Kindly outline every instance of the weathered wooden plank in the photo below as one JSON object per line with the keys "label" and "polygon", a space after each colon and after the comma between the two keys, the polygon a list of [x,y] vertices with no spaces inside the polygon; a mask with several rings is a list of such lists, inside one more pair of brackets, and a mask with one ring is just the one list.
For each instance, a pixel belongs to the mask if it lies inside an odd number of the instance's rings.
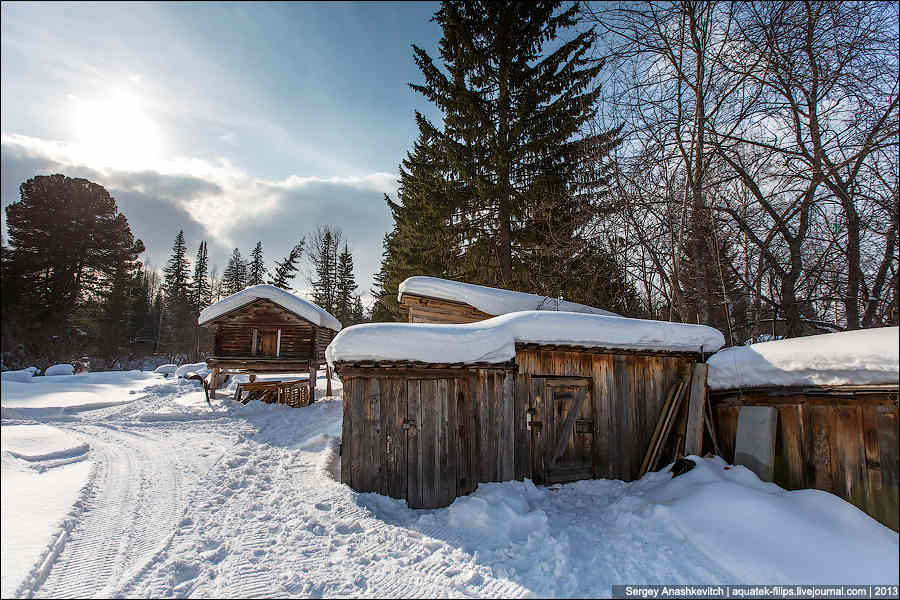
{"label": "weathered wooden plank", "polygon": [[835,409],[835,465],[839,480],[840,495],[864,511],[868,502],[867,481],[865,474],[865,444],[862,432],[862,425],[859,407],[840,407]]}
{"label": "weathered wooden plank", "polygon": [[630,441],[633,437],[633,415],[631,399],[632,380],[625,355],[615,355],[613,360],[615,383],[615,400],[616,404],[615,413],[616,422],[612,425],[616,440],[616,446],[621,451],[617,453],[617,463],[615,467],[615,477],[629,482],[632,478],[632,469],[630,445]]}
{"label": "weathered wooden plank", "polygon": [[342,436],[340,448],[341,460],[341,482],[348,485],[352,485],[351,472],[351,466],[353,459],[351,441],[354,430],[352,416],[353,378],[347,378],[343,380],[342,421]]}
{"label": "weathered wooden plank", "polygon": [[504,481],[515,479],[516,475],[515,469],[516,447],[515,427],[517,423],[515,419],[515,406],[516,402],[515,391],[515,375],[506,372],[501,381],[501,391],[503,410],[501,417],[501,428],[503,442],[500,461],[501,469],[500,478]]}
{"label": "weathered wooden plank", "polygon": [[352,387],[352,397],[351,404],[353,429],[351,439],[351,486],[358,491],[365,491],[365,472],[367,467],[366,448],[366,437],[368,424],[365,403],[368,378],[356,378]]}
{"label": "weathered wooden plank", "polygon": [[549,456],[549,462],[552,464],[557,462],[566,447],[570,442],[575,421],[578,418],[582,403],[584,402],[586,395],[584,388],[578,388],[574,395],[574,400],[571,404],[566,406],[565,415],[565,419],[560,419],[555,431],[553,446],[551,454]]}
{"label": "weathered wooden plank", "polygon": [[526,375],[519,373],[514,376],[515,399],[514,404],[514,430],[515,442],[514,475],[516,480],[521,480],[530,476],[530,431],[528,431],[528,411],[530,404],[527,385],[529,386]]}
{"label": "weathered wooden plank", "polygon": [[833,489],[834,480],[833,473],[832,442],[834,429],[833,420],[833,413],[830,407],[812,406],[807,406],[805,411],[809,413],[811,420],[811,454],[814,477],[813,485],[816,489],[829,490]]}
{"label": "weathered wooden plank", "polygon": [[532,406],[535,410],[532,428],[532,457],[533,465],[532,470],[535,483],[541,484],[546,481],[545,459],[546,431],[550,431],[549,426],[546,422],[548,418],[548,404],[545,400],[545,378],[533,377],[530,380]]}
{"label": "weathered wooden plank", "polygon": [[806,481],[804,443],[806,432],[802,415],[803,407],[796,405],[789,405],[779,408],[778,433],[781,451],[781,457],[784,462],[784,480],[779,482],[784,488],[793,490],[808,488]]}
{"label": "weathered wooden plank", "polygon": [[702,455],[703,451],[704,415],[704,408],[706,400],[706,386],[708,365],[704,363],[698,363],[693,366],[686,430],[684,455]]}
{"label": "weathered wooden plank", "polygon": [[435,508],[438,504],[439,480],[439,446],[435,446],[439,441],[439,436],[437,416],[435,408],[438,380],[421,380],[421,406],[420,413],[421,423],[419,427],[418,438],[422,454],[422,477],[421,481],[423,501],[423,508]]}
{"label": "weathered wooden plank", "polygon": [[896,531],[898,527],[898,466],[898,425],[897,404],[892,407],[884,407],[889,410],[880,410],[878,414],[878,435],[880,455],[880,464],[882,480],[882,492],[880,500],[884,505],[883,512],[886,516],[884,523]]}
{"label": "weathered wooden plank", "polygon": [[454,380],[450,379],[438,380],[438,400],[437,405],[440,411],[440,419],[437,429],[438,446],[440,455],[437,462],[439,484],[438,503],[442,506],[449,505],[455,497],[456,491],[456,476],[455,461],[451,458],[456,452],[454,430],[456,426],[455,419],[451,417],[451,390]]}
{"label": "weathered wooden plank", "polygon": [[886,512],[887,503],[882,500],[887,496],[883,487],[881,470],[880,453],[878,434],[878,413],[876,408],[871,406],[861,406],[861,423],[863,434],[865,450],[865,468],[867,484],[868,500],[866,512],[883,523],[887,516]]}
{"label": "weathered wooden plank", "polygon": [[615,438],[612,427],[613,411],[612,396],[615,384],[612,363],[612,357],[608,355],[592,355],[592,397],[594,430],[592,449],[593,477],[614,477],[613,470],[613,450],[612,443]]}
{"label": "weathered wooden plank", "polygon": [[367,458],[366,469],[368,477],[364,478],[366,482],[366,491],[373,491],[385,494],[382,473],[383,445],[381,415],[381,400],[378,378],[372,377],[366,380],[367,440]]}
{"label": "weathered wooden plank", "polygon": [[422,482],[421,448],[418,438],[419,422],[419,415],[421,411],[421,397],[420,380],[410,380],[406,382],[407,392],[407,410],[406,429],[407,451],[407,500],[410,507],[421,507],[423,503],[422,492]]}

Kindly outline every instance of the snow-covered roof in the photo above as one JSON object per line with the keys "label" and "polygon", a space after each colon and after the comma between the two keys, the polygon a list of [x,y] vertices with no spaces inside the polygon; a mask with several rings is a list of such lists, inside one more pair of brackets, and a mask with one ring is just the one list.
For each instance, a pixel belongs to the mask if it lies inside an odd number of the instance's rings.
{"label": "snow-covered roof", "polygon": [[246,288],[219,301],[204,309],[199,316],[198,323],[201,325],[258,299],[267,299],[311,322],[315,325],[336,331],[340,331],[342,327],[341,323],[327,311],[289,291],[268,284],[261,284]]}
{"label": "snow-covered roof", "polygon": [[518,311],[549,310],[612,316],[619,316],[608,311],[585,305],[534,294],[489,287],[427,276],[414,276],[407,279],[400,284],[398,292],[398,301],[402,299],[402,295],[406,293],[465,303],[485,313],[492,315],[501,315]]}
{"label": "snow-covered roof", "polygon": [[708,359],[709,370],[708,383],[710,389],[717,390],[768,387],[891,384],[898,384],[900,365],[899,353],[900,337],[898,326],[819,335],[760,343],[724,349]]}
{"label": "snow-covered roof", "polygon": [[336,336],[326,350],[328,363],[363,361],[413,361],[429,363],[500,363],[514,359],[516,343],[535,343],[623,349],[672,351],[714,351],[724,346],[724,337],[718,330],[705,326],[566,312],[524,311],[500,316],[474,323],[460,324],[384,323],[357,325],[346,329]]}

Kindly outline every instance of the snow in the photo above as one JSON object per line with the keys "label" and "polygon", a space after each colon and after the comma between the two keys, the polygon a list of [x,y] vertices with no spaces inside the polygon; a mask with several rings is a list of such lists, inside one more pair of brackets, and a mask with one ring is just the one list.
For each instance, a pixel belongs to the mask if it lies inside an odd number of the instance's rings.
{"label": "snow", "polygon": [[211,371],[207,366],[206,362],[202,362],[198,363],[191,363],[182,365],[174,370],[174,377],[179,378],[188,377],[192,375],[198,375],[201,377],[205,377]]}
{"label": "snow", "polygon": [[159,366],[154,369],[154,372],[166,375],[175,373],[178,368],[178,365],[170,363],[171,364],[164,364]]}
{"label": "snow", "polygon": [[724,345],[724,337],[718,330],[705,326],[565,312],[523,311],[500,316],[474,323],[460,324],[377,323],[352,326],[337,335],[325,351],[328,363],[368,360],[400,361],[404,360],[437,363],[505,362],[515,357],[515,343],[537,343],[624,349],[684,351],[714,351]]}
{"label": "snow", "polygon": [[110,371],[48,377],[34,377],[27,383],[4,380],[0,397],[3,418],[56,417],[131,401],[130,395],[136,394],[150,386],[157,385],[165,381],[160,374],[137,371]]}
{"label": "snow", "polygon": [[[405,501],[354,491],[339,482],[342,402],[331,397],[299,409],[253,402],[241,406],[220,393],[208,405],[199,382],[157,375],[134,395],[128,379],[117,373],[118,384],[103,391],[106,402],[132,401],[67,416],[3,420],[3,544],[3,597],[607,597],[613,584],[843,583],[898,584],[899,536],[834,495],[814,490],[787,491],[759,480],[749,469],[695,456],[696,468],[674,479],[664,468],[635,482],[592,480],[540,488],[525,482],[486,483],[444,509],[410,510]],[[77,457],[87,444],[86,460],[38,471],[34,466]],[[41,393],[36,383],[19,385],[19,393]],[[17,534],[33,522],[34,539]],[[320,373],[317,388],[325,387]]]}
{"label": "snow", "polygon": [[44,374],[46,376],[51,376],[74,375],[74,368],[71,364],[67,363],[57,364],[51,366],[47,368]]}
{"label": "snow", "polygon": [[427,276],[415,276],[406,279],[400,284],[398,292],[398,302],[402,299],[402,294],[407,293],[465,303],[485,313],[492,315],[500,315],[512,312],[536,310],[561,311],[613,316],[619,316],[615,313],[585,305],[534,294],[489,287]]}
{"label": "snow", "polygon": [[24,370],[10,371],[5,371],[0,374],[0,378],[3,381],[13,381],[21,383],[28,383],[32,381],[34,371],[27,369],[22,369]]}
{"label": "snow", "polygon": [[897,326],[827,334],[767,342],[725,349],[709,358],[708,386],[714,390],[766,387],[863,385],[874,384],[898,384],[900,377],[900,330]]}
{"label": "snow", "polygon": [[261,298],[267,299],[309,321],[318,326],[336,331],[340,331],[342,327],[340,322],[332,315],[314,304],[289,291],[268,284],[261,284],[246,288],[219,301],[204,309],[199,316],[198,323],[202,325],[207,322],[249,303]]}
{"label": "snow", "polygon": [[2,429],[2,453],[0,497],[0,545],[2,549],[0,556],[0,597],[11,597],[45,556],[47,550],[55,545],[65,529],[65,524],[90,474],[91,463],[85,460],[90,447],[62,429],[45,425],[4,425]]}

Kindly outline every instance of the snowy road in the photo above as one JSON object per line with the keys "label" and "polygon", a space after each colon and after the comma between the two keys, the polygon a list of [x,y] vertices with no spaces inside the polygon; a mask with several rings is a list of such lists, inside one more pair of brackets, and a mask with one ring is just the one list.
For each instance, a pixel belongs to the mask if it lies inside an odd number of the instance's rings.
{"label": "snowy road", "polygon": [[[431,597],[604,596],[617,583],[720,583],[848,579],[887,583],[897,581],[897,536],[833,496],[816,492],[787,492],[760,482],[745,469],[723,470],[724,462],[702,461],[694,471],[673,481],[667,473],[653,474],[636,483],[597,480],[539,489],[528,483],[482,484],[476,493],[440,510],[409,510],[404,502],[371,494],[358,494],[335,481],[342,405],[332,398],[299,410],[261,404],[235,405],[221,396],[210,409],[197,385],[162,380],[132,394],[130,403],[42,419],[88,447],[93,468],[70,519],[14,595],[25,597],[245,597],[252,596],[336,597]],[[821,548],[813,561],[805,558],[813,535]],[[767,530],[780,539],[782,556],[772,552]],[[27,421],[4,418],[4,429]],[[755,512],[763,516],[764,522],[745,517]],[[809,514],[825,514],[829,519],[810,519]],[[732,543],[750,537],[753,544]]]}

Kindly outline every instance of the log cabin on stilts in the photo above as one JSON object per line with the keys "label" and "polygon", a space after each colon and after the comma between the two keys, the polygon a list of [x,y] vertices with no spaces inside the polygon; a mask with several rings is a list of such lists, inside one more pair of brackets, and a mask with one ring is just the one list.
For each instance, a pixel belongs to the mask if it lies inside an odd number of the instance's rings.
{"label": "log cabin on stilts", "polygon": [[[201,311],[198,323],[211,329],[213,338],[213,354],[206,362],[211,371],[209,384],[210,395],[214,396],[220,377],[225,374],[246,373],[250,375],[250,384],[240,384],[235,397],[239,399],[243,390],[267,399],[299,406],[315,401],[316,372],[324,360],[325,349],[342,326],[332,315],[314,304],[286,290],[270,285],[255,285],[221,300]],[[291,373],[309,372],[309,379],[305,386],[295,382],[254,382],[258,373]],[[326,366],[327,394],[331,394],[331,370]]]}
{"label": "log cabin on stilts", "polygon": [[[356,326],[336,336],[325,354],[344,382],[341,480],[355,489],[406,499],[411,508],[431,508],[449,505],[456,497],[475,491],[478,483],[528,478],[545,484],[606,476],[628,480],[638,478],[659,417],[677,393],[685,396],[696,363],[725,344],[721,333],[709,327],[638,320],[600,314],[545,311],[516,312],[467,324],[446,324],[447,314],[434,315],[442,323],[385,323]],[[477,293],[499,297],[499,304],[490,307],[468,297],[453,301],[488,313],[513,307],[519,293],[503,302],[503,290],[473,286]],[[442,301],[434,285],[426,294],[416,296]],[[683,410],[673,420],[676,428],[685,426]],[[671,445],[660,450],[673,456],[680,449]],[[411,289],[401,288],[401,303]],[[410,310],[410,320],[425,317]]]}

